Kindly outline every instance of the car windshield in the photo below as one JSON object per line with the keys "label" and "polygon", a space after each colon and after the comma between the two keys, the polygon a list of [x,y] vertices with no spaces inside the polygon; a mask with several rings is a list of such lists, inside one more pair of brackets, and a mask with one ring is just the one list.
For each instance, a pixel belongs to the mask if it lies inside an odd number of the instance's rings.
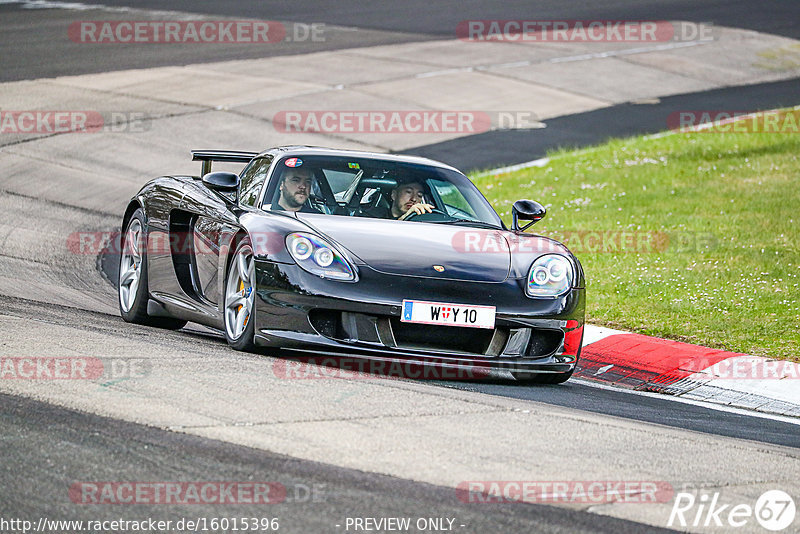
{"label": "car windshield", "polygon": [[[264,209],[278,211],[295,211],[330,215],[385,219],[398,219],[405,215],[405,220],[410,221],[477,226],[503,227],[500,218],[472,182],[462,174],[453,170],[430,165],[371,158],[340,156],[301,156],[282,158],[276,165],[265,196]],[[413,213],[415,204],[426,205],[421,213]]]}

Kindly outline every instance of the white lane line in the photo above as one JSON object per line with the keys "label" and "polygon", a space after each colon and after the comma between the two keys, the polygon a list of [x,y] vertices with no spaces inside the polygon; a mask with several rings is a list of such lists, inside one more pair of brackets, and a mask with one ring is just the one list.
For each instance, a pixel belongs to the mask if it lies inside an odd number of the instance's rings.
{"label": "white lane line", "polygon": [[582,379],[572,378],[570,381],[591,387],[618,392],[623,392],[629,394],[688,404],[723,412],[732,413],[740,415],[772,420],[796,425],[800,426],[800,418],[796,418],[772,414],[706,402],[667,395],[649,392],[620,388]]}
{"label": "white lane line", "polygon": [[[77,2],[68,2],[45,0],[0,0],[0,4],[21,4],[22,9],[58,9],[82,11],[93,10],[100,10],[118,12],[124,12],[139,11],[139,9],[126,7],[112,7],[100,4],[88,4]],[[160,11],[165,12],[175,13],[170,11]]]}
{"label": "white lane line", "polygon": [[130,7],[123,7],[109,6],[101,4],[87,4],[79,2],[67,2],[47,0],[0,0],[0,5],[19,4],[22,9],[59,9],[77,11],[87,11],[94,10],[115,13],[145,14],[151,17],[159,16],[177,20],[203,20],[209,17],[192,13],[170,10],[158,10]]}

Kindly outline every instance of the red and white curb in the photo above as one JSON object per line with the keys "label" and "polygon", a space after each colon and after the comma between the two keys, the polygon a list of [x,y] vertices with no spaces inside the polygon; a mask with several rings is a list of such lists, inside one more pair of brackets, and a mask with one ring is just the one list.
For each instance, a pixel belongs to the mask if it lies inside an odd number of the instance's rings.
{"label": "red and white curb", "polygon": [[575,377],[631,389],[672,395],[687,399],[709,402],[784,416],[800,417],[800,365],[787,361],[756,357],[586,324],[582,351]]}

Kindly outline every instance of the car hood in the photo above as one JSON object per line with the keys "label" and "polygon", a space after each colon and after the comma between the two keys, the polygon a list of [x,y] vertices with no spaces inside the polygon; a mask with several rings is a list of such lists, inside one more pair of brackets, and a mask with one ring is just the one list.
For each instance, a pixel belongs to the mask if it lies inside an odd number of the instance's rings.
{"label": "car hood", "polygon": [[330,237],[371,268],[389,274],[481,282],[502,282],[508,278],[511,265],[511,258],[508,243],[504,238],[505,231],[442,224],[322,215],[298,214],[298,217],[321,233]]}

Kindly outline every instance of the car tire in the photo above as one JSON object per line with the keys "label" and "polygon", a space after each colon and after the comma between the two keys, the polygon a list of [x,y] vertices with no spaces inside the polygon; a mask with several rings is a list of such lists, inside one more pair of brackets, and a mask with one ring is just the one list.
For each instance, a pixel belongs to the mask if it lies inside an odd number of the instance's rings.
{"label": "car tire", "polygon": [[230,260],[226,275],[223,296],[223,315],[225,336],[229,345],[236,350],[251,352],[255,350],[256,346],[254,341],[255,327],[255,271],[253,251],[249,238],[243,238],[238,244]]}
{"label": "car tire", "polygon": [[552,385],[564,383],[571,378],[574,370],[571,370],[565,373],[541,373],[519,372],[511,372],[516,381],[529,384],[548,384]]}
{"label": "car tire", "polygon": [[147,306],[149,297],[145,224],[144,212],[139,208],[132,215],[121,237],[121,242],[118,287],[118,302],[121,316],[127,322],[168,329],[177,330],[186,325],[187,321],[168,317],[152,317],[147,314]]}

